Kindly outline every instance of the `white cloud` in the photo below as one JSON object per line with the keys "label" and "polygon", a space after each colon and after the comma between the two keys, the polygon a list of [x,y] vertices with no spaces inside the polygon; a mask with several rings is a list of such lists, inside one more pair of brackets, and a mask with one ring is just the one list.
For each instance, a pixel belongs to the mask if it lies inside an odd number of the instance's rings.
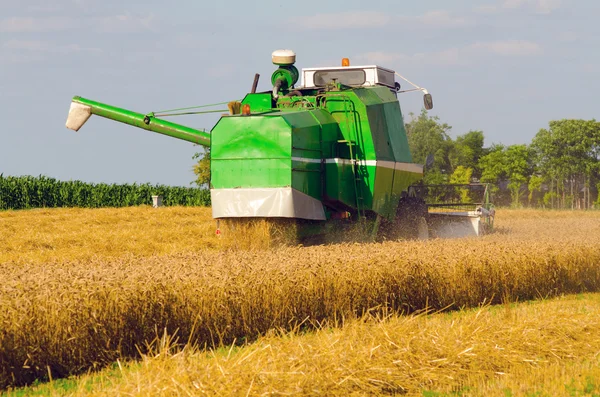
{"label": "white cloud", "polygon": [[404,64],[426,65],[449,66],[463,66],[471,64],[478,61],[487,55],[507,57],[516,57],[533,56],[541,54],[543,50],[537,43],[521,40],[510,40],[504,41],[477,42],[463,47],[454,47],[435,52],[408,54],[388,52],[369,52],[357,55],[354,58],[361,63],[385,65]]}
{"label": "white cloud", "polygon": [[70,18],[64,17],[8,17],[0,20],[0,32],[9,33],[33,33],[52,32],[66,30],[77,27],[74,20]]}
{"label": "white cloud", "polygon": [[537,12],[541,14],[548,14],[561,7],[561,0],[504,0],[502,7],[506,9],[516,9],[525,7],[532,8]]}
{"label": "white cloud", "polygon": [[542,48],[536,43],[524,40],[508,40],[504,41],[477,42],[466,48],[473,51],[478,51],[482,50],[504,56],[526,56],[537,55],[542,52]]}
{"label": "white cloud", "polygon": [[137,15],[129,13],[122,14],[104,17],[82,18],[56,17],[12,17],[0,19],[0,32],[7,33],[46,33],[71,30],[83,27],[105,33],[122,33],[143,31],[152,29],[156,23],[154,15],[150,14],[146,15]]}
{"label": "white cloud", "polygon": [[359,55],[355,57],[360,63],[371,64],[377,64],[383,66],[387,65],[402,64],[431,65],[467,65],[467,58],[463,56],[464,49],[454,48],[450,48],[442,51],[427,53],[417,53],[411,54],[380,52],[370,52]]}
{"label": "white cloud", "polygon": [[407,26],[412,28],[424,25],[433,26],[439,28],[446,28],[463,26],[469,23],[467,18],[460,16],[454,16],[447,11],[443,10],[432,10],[422,15],[414,16],[392,15],[388,13],[373,11],[351,11],[338,13],[322,14],[317,14],[303,19],[303,28],[311,30],[336,30],[370,28],[380,28],[391,24],[395,24],[399,26]]}
{"label": "white cloud", "polygon": [[58,4],[31,4],[27,6],[27,12],[40,13],[46,13],[55,12],[61,9],[61,6]]}
{"label": "white cloud", "polygon": [[136,32],[150,30],[155,26],[155,18],[153,14],[145,15],[133,15],[130,13],[125,13],[121,14],[95,19],[95,25],[101,32],[112,33],[119,33]]}
{"label": "white cloud", "polygon": [[488,4],[475,7],[474,10],[476,13],[487,14],[494,14],[509,10],[529,9],[539,14],[549,14],[560,8],[562,4],[562,0],[502,0],[498,5]]}
{"label": "white cloud", "polygon": [[334,30],[347,29],[364,28],[381,27],[386,25],[391,22],[392,18],[389,14],[375,11],[350,11],[346,12],[327,14],[319,14],[303,19],[303,27],[314,30]]}
{"label": "white cloud", "polygon": [[83,47],[77,44],[57,45],[51,42],[38,40],[10,40],[3,43],[1,48],[8,50],[35,53],[58,53],[63,54],[83,52],[100,54],[103,51],[99,48]]}
{"label": "white cloud", "polygon": [[557,35],[557,41],[558,41],[562,43],[570,43],[576,41],[580,38],[578,34],[572,31],[565,31],[563,32],[559,32]]}
{"label": "white cloud", "polygon": [[457,17],[453,16],[448,12],[444,10],[434,10],[428,12],[421,16],[411,17],[404,17],[401,19],[423,23],[429,25],[433,25],[437,27],[458,27],[467,25],[470,22],[464,17]]}
{"label": "white cloud", "polygon": [[492,14],[497,12],[498,10],[498,6],[494,5],[482,5],[475,7],[474,10],[477,13],[488,14]]}
{"label": "white cloud", "polygon": [[531,1],[529,0],[504,0],[504,1],[501,7],[510,9],[519,8],[526,4],[527,3]]}
{"label": "white cloud", "polygon": [[548,14],[561,7],[561,0],[537,0],[537,10],[539,13]]}

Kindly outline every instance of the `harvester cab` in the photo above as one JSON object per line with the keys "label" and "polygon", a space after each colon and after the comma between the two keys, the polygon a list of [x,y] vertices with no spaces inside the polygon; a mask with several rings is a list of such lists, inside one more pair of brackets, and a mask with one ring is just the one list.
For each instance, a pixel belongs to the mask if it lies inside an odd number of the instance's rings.
{"label": "harvester cab", "polygon": [[[209,133],[164,120],[159,112],[144,114],[129,111],[79,97],[74,96],[66,127],[77,130],[94,114],[141,128],[210,147],[211,161],[211,179],[210,186],[213,217],[239,229],[241,224],[267,220],[271,224],[293,224],[299,237],[327,235],[345,225],[359,225],[366,235],[387,238],[428,236],[431,224],[427,202],[410,188],[423,178],[423,166],[413,162],[398,99],[399,92],[420,91],[424,93],[424,106],[430,110],[433,105],[431,95],[422,87],[401,91],[393,70],[374,65],[352,66],[346,58],[340,67],[306,68],[300,73],[295,66],[296,54],[289,50],[277,50],[272,55],[272,61],[277,67],[271,78],[271,90],[256,93],[256,79],[252,90],[241,101],[229,102],[229,113],[222,116]],[[460,216],[454,213],[454,218],[446,217],[450,223]],[[473,228],[472,234],[480,234],[480,228]]]}

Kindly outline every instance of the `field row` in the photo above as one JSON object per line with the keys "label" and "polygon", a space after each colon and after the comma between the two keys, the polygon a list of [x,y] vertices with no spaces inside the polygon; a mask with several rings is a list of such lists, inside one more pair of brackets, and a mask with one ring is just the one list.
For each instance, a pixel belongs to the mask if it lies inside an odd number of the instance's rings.
{"label": "field row", "polygon": [[[485,307],[462,312],[387,318],[383,321],[371,318],[350,321],[340,329],[322,329],[310,334],[292,332],[281,335],[274,332],[245,347],[228,346],[208,352],[190,345],[181,350],[175,347],[175,337],[162,335],[153,342],[151,352],[139,363],[122,362],[101,373],[24,390],[46,396],[100,396],[241,395],[245,396],[284,395],[317,395],[340,396],[356,395],[481,396],[558,396],[597,395],[600,391],[600,367],[597,354],[600,349],[600,316],[591,314],[600,312],[600,294],[585,294],[546,301]],[[21,396],[16,392],[6,397]]]}
{"label": "field row", "polygon": [[[231,243],[215,244],[209,249],[181,249],[177,237],[208,242],[217,241],[210,218],[198,219],[198,212],[187,218],[179,209],[140,209],[137,218],[130,208],[122,218],[108,211],[89,226],[96,232],[110,233],[118,223],[131,233],[128,241],[120,234],[97,245],[87,242],[84,255],[71,248],[81,237],[93,239],[93,235],[77,236],[55,219],[52,247],[28,247],[25,253],[31,260],[23,261],[17,248],[3,257],[0,269],[0,356],[0,384],[4,386],[32,381],[49,373],[64,376],[107,364],[119,358],[136,356],[142,347],[164,331],[201,346],[219,346],[251,340],[274,329],[310,328],[318,324],[336,326],[367,313],[382,315],[413,312],[418,310],[473,307],[485,302],[495,303],[526,300],[587,291],[598,291],[600,287],[600,214],[520,212],[508,212],[497,220],[498,232],[482,238],[301,247],[247,251],[231,249]],[[172,238],[154,243],[166,245],[162,254],[128,254],[128,247],[147,241],[145,224],[152,219],[160,225],[151,227]],[[95,218],[87,212],[50,211],[49,216],[65,215],[67,225]],[[18,213],[0,218],[10,228],[20,222]],[[207,235],[186,235],[177,232],[196,227],[205,230]],[[126,246],[103,255],[107,241]],[[44,261],[42,253],[54,251],[53,261]],[[158,222],[159,213],[170,214],[170,221]]]}

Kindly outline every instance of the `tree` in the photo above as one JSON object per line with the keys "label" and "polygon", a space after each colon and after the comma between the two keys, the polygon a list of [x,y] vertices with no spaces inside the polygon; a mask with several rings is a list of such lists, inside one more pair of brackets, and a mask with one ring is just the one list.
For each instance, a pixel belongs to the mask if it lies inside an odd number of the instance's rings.
{"label": "tree", "polygon": [[[589,208],[592,202],[590,189],[594,180],[598,180],[598,173],[600,169],[600,124],[594,120],[560,120],[549,122],[549,129],[541,129],[535,137],[532,142],[538,172],[551,187],[549,197],[556,198],[556,204],[553,199],[551,203],[553,207]],[[583,197],[580,201],[580,194],[583,190]]]}
{"label": "tree", "polygon": [[496,193],[502,180],[508,182],[507,186],[511,195],[511,204],[514,206],[519,206],[521,201],[521,196],[524,191],[523,186],[528,181],[532,171],[531,150],[525,145],[513,145],[506,147],[502,145],[493,145],[490,149],[488,154],[482,157],[479,162],[482,174],[481,179],[482,182],[494,184]]}
{"label": "tree", "polygon": [[515,207],[519,206],[521,201],[521,196],[524,191],[523,186],[528,181],[532,171],[531,152],[527,145],[511,145],[506,150],[506,174],[509,181],[508,187],[511,192],[512,200],[512,205]]}
{"label": "tree", "polygon": [[[471,181],[473,170],[470,168],[459,165],[454,171],[450,178],[450,184],[469,184]],[[470,193],[469,189],[463,188],[457,188],[458,192],[460,195],[462,203],[468,203],[470,200],[469,193]]]}
{"label": "tree", "polygon": [[543,179],[541,176],[537,175],[532,175],[529,180],[528,187],[529,194],[528,197],[528,202],[531,207],[533,198],[535,191],[540,192],[542,187]]}
{"label": "tree", "polygon": [[193,159],[199,159],[197,163],[193,167],[193,171],[197,178],[193,183],[195,183],[201,187],[210,187],[211,172],[210,169],[210,148],[206,147],[203,153],[199,152],[194,154]]}
{"label": "tree", "polygon": [[458,136],[454,142],[454,147],[450,154],[450,161],[454,170],[459,166],[470,168],[473,172],[473,177],[479,179],[481,176],[481,170],[479,167],[479,159],[485,154],[484,143],[484,135],[482,131],[469,131],[468,133]]}
{"label": "tree", "polygon": [[480,158],[479,165],[481,172],[481,182],[493,184],[496,191],[501,180],[506,178],[506,165],[505,146],[501,144],[493,144],[489,149],[487,154]]}
{"label": "tree", "polygon": [[448,124],[439,122],[439,118],[436,116],[430,117],[424,108],[418,117],[411,113],[411,121],[405,125],[409,144],[414,163],[425,164],[428,155],[434,155],[434,162],[432,167],[426,171],[424,179],[425,183],[442,183],[447,181],[446,175],[451,174],[453,170],[448,156],[453,146],[453,142],[448,133],[451,128]]}

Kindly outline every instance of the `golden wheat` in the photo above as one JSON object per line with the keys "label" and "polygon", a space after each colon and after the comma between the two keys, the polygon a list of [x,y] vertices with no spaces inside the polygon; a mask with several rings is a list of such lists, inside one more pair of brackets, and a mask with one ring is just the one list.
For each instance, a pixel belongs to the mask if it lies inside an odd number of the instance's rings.
{"label": "golden wheat", "polygon": [[105,365],[119,358],[136,356],[143,345],[164,331],[201,346],[216,346],[250,340],[273,330],[318,324],[338,325],[369,312],[384,315],[427,309],[474,307],[484,301],[498,303],[586,291],[597,291],[600,285],[600,213],[508,211],[497,218],[498,232],[483,238],[279,248],[268,250],[234,250],[228,241],[214,236],[214,224],[206,210],[171,209],[167,211],[142,208],[122,210],[68,210],[1,213],[0,312],[0,385],[22,384],[52,373],[60,377]]}
{"label": "golden wheat", "polygon": [[173,338],[165,335],[153,342],[152,352],[144,357],[140,364],[119,363],[114,369],[58,384],[48,384],[27,390],[33,394],[49,396],[112,396],[229,395],[252,396],[275,395],[321,395],[336,396],[359,395],[422,395],[429,390],[431,395],[492,396],[558,396],[597,395],[600,391],[600,368],[598,358],[600,345],[600,295],[589,294],[530,304],[506,305],[452,313],[389,318],[382,320],[370,318],[350,321],[341,329],[322,329],[310,334],[291,332],[280,335],[274,332],[243,348],[229,346],[210,353],[189,345],[182,350],[177,348]]}

